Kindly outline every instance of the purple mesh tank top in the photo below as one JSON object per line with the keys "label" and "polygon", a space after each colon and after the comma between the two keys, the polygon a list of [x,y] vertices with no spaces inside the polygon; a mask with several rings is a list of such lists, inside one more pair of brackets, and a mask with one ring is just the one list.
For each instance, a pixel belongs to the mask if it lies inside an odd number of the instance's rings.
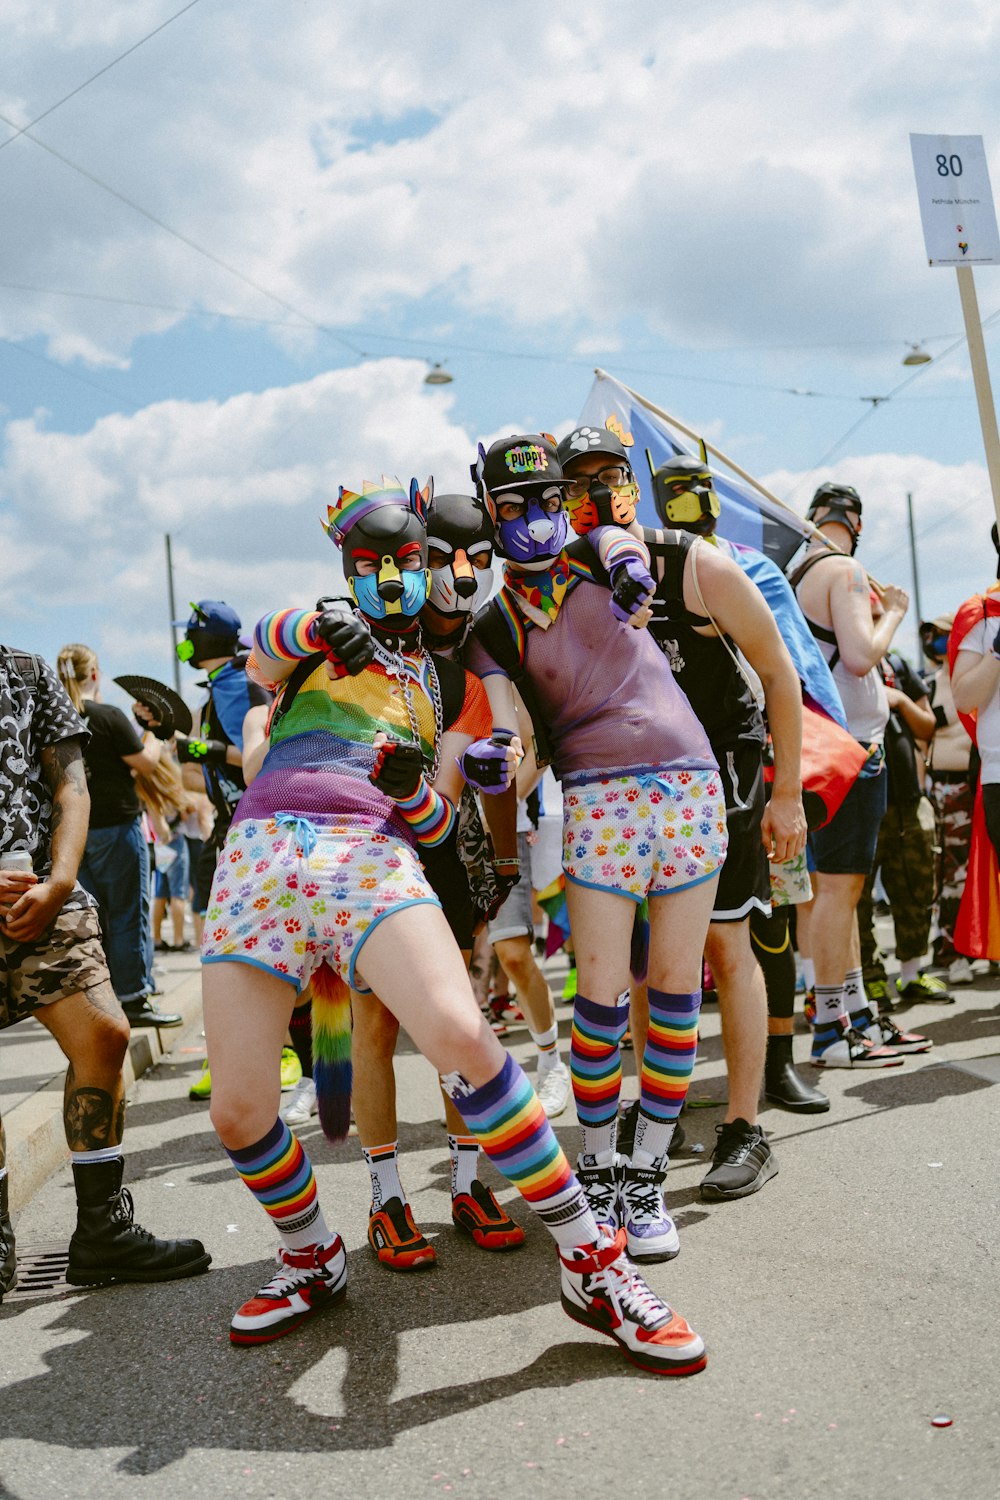
{"label": "purple mesh tank top", "polygon": [[[647,631],[635,629],[615,620],[610,611],[608,590],[583,579],[567,596],[553,625],[546,630],[534,627],[527,632],[525,664],[553,740],[555,767],[560,777],[579,771],[604,771],[659,766],[689,769],[715,769],[717,765],[705,731],[675,679],[667,661]],[[474,636],[466,650],[466,668],[483,677],[502,670]]]}

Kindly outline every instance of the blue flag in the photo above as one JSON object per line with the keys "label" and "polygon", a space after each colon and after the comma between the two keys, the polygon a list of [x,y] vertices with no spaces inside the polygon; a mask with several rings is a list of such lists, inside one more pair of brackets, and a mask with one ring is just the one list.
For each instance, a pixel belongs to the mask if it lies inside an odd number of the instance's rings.
{"label": "blue flag", "polygon": [[[633,469],[641,492],[638,514],[641,524],[655,527],[661,524],[655,510],[649,467],[645,455],[648,449],[654,468],[676,455],[697,456],[681,437],[673,433],[666,422],[637,401],[631,390],[601,372],[594,381],[579,421],[602,428],[611,416],[633,437]],[[718,533],[733,542],[751,546],[771,558],[782,570],[812,533],[808,523],[736,478],[729,479],[713,466],[714,487],[721,504]]]}
{"label": "blue flag", "polygon": [[[757,585],[769,605],[797,671],[806,698],[845,729],[846,720],[837,688],[822,652],[811,633],[783,569],[805,541],[813,535],[807,523],[739,480],[726,478],[712,465],[713,486],[720,499],[721,512],[716,533],[721,547]],[[643,451],[648,449],[655,468],[674,455],[696,456],[671,431],[667,423],[639,403],[629,389],[603,373],[596,378],[579,421],[597,427],[606,426],[609,417],[633,439],[632,465],[641,493],[637,516],[641,524],[655,528],[662,525],[655,509],[649,467]]]}

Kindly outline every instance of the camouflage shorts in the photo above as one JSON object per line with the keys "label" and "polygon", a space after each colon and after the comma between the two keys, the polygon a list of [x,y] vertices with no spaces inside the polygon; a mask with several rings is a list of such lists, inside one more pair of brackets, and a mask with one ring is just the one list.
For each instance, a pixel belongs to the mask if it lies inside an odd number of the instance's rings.
{"label": "camouflage shorts", "polygon": [[30,1016],[38,1008],[80,991],[86,991],[109,979],[97,912],[92,906],[62,910],[50,928],[33,942],[19,943],[0,933],[0,1030]]}

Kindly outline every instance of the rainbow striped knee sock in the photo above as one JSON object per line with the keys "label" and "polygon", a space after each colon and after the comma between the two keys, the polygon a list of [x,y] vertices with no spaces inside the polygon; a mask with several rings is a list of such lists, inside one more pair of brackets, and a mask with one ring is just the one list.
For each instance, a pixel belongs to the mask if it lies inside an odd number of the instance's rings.
{"label": "rainbow striped knee sock", "polygon": [[598,1230],[582,1188],[575,1177],[525,1073],[508,1054],[500,1072],[486,1084],[475,1089],[457,1072],[442,1077],[442,1084],[470,1130],[499,1171],[520,1191],[562,1249],[568,1249],[597,1242]]}
{"label": "rainbow striped knee sock", "polygon": [[300,1143],[283,1120],[279,1118],[269,1132],[252,1146],[227,1152],[236,1170],[254,1196],[273,1220],[285,1244],[291,1248],[303,1248],[318,1243],[325,1243],[334,1238],[325,1222],[318,1200],[317,1185],[311,1164]]}
{"label": "rainbow striped knee sock", "polygon": [[647,1165],[662,1158],[667,1152],[676,1121],[685,1099],[697,1049],[697,1026],[701,1000],[701,990],[683,995],[663,992],[649,987],[649,1030],[640,1071],[640,1101],[632,1160],[634,1165]]}
{"label": "rainbow striped knee sock", "polygon": [[627,1027],[629,1014],[629,991],[609,1005],[598,1004],[578,993],[575,999],[570,1057],[573,1092],[583,1137],[582,1150],[584,1156],[604,1157],[614,1150],[618,1107],[621,1085],[621,1040]]}

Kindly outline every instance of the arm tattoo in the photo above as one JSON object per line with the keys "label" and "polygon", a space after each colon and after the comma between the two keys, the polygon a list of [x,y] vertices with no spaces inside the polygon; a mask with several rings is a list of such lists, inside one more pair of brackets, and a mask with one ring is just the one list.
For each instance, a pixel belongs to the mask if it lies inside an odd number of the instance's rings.
{"label": "arm tattoo", "polygon": [[42,748],[40,757],[43,772],[50,791],[54,796],[65,784],[79,796],[87,795],[86,772],[80,742],[75,736]]}
{"label": "arm tattoo", "polygon": [[849,592],[868,595],[869,591],[869,586],[866,574],[859,564],[853,562],[849,586]]}
{"label": "arm tattoo", "polygon": [[67,1090],[64,1108],[64,1120],[67,1143],[71,1150],[82,1151],[93,1150],[117,1144],[121,1137],[115,1132],[121,1118],[123,1124],[123,1100],[116,1111],[113,1097],[104,1090],[87,1086]]}

